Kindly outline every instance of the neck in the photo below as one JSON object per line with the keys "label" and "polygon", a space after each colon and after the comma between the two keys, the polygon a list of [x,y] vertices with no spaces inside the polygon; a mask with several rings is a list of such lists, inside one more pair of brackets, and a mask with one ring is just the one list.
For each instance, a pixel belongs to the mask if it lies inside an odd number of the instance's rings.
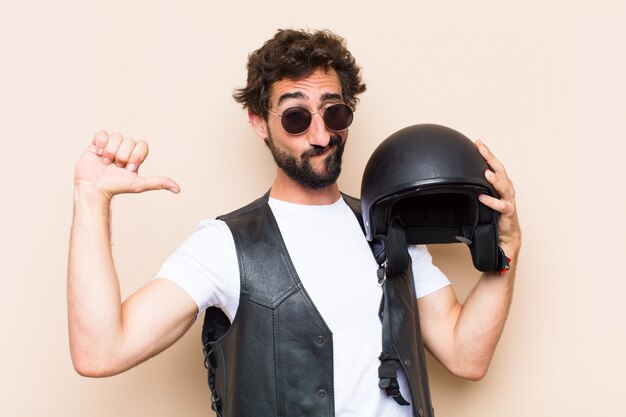
{"label": "neck", "polygon": [[327,187],[319,189],[314,189],[303,185],[292,179],[279,169],[270,192],[270,197],[291,203],[309,205],[327,205],[335,203],[340,197],[340,194],[337,182]]}

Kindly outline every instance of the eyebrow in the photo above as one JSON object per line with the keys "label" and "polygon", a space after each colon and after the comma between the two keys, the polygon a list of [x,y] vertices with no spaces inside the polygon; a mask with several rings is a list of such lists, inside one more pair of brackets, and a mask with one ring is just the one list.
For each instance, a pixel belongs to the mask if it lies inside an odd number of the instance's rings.
{"label": "eyebrow", "polygon": [[286,100],[291,99],[301,99],[305,98],[305,95],[301,92],[287,92],[280,96],[277,105],[279,105]]}
{"label": "eyebrow", "polygon": [[332,93],[328,92],[330,93],[325,93],[320,97],[320,101],[322,102],[336,100],[342,100],[343,98],[341,94],[336,93]]}
{"label": "eyebrow", "polygon": [[[277,105],[279,105],[283,102],[290,99],[303,99],[308,97],[301,92],[287,92],[279,97]],[[341,94],[328,92],[323,94],[320,98],[320,102],[324,102],[334,100],[342,100]]]}

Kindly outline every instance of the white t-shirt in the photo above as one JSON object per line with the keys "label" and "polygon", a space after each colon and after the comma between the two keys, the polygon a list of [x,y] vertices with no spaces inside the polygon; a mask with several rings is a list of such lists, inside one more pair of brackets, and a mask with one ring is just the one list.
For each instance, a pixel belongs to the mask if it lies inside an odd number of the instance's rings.
{"label": "white t-shirt", "polygon": [[[378,387],[378,356],[381,351],[381,325],[378,316],[378,309],[382,293],[376,278],[377,265],[357,220],[352,211],[342,199],[331,205],[311,206],[294,204],[270,198],[269,203],[292,261],[302,283],[333,335],[333,352],[335,409],[337,417],[411,416],[411,407],[400,407]],[[164,264],[157,276],[174,281],[190,294],[198,305],[199,314],[210,306],[219,306],[232,321],[236,313],[239,300],[240,279],[236,252],[232,235],[224,222],[217,220],[203,220],[198,228]],[[413,263],[413,268],[418,298],[450,284],[444,274],[435,266],[425,246],[410,246],[409,250]],[[409,397],[408,387],[399,372],[401,391],[405,398]]]}

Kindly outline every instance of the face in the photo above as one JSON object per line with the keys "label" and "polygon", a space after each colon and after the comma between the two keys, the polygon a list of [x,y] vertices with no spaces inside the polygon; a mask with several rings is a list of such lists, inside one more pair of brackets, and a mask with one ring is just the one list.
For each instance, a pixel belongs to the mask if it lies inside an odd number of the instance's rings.
{"label": "face", "polygon": [[343,102],[338,75],[332,70],[326,72],[320,69],[303,79],[299,80],[283,79],[273,84],[270,99],[270,108],[273,112],[264,119],[259,116],[251,116],[251,121],[258,135],[264,139],[281,171],[294,180],[307,187],[317,189],[328,187],[336,182],[341,169],[341,161],[347,135],[347,131],[335,132],[327,128],[320,114],[314,114],[308,130],[304,134],[293,135],[285,131],[282,126],[280,117],[274,113],[281,114],[290,107],[299,106],[306,108],[313,113],[321,111],[330,105]]}

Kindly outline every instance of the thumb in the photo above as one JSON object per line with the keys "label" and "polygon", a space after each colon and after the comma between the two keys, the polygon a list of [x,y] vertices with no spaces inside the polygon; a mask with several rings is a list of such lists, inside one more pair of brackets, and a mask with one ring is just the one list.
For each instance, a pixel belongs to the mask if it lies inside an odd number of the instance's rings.
{"label": "thumb", "polygon": [[137,176],[134,182],[132,187],[132,191],[139,193],[146,191],[166,189],[176,194],[180,192],[180,186],[173,180],[167,177],[161,176],[145,177]]}

